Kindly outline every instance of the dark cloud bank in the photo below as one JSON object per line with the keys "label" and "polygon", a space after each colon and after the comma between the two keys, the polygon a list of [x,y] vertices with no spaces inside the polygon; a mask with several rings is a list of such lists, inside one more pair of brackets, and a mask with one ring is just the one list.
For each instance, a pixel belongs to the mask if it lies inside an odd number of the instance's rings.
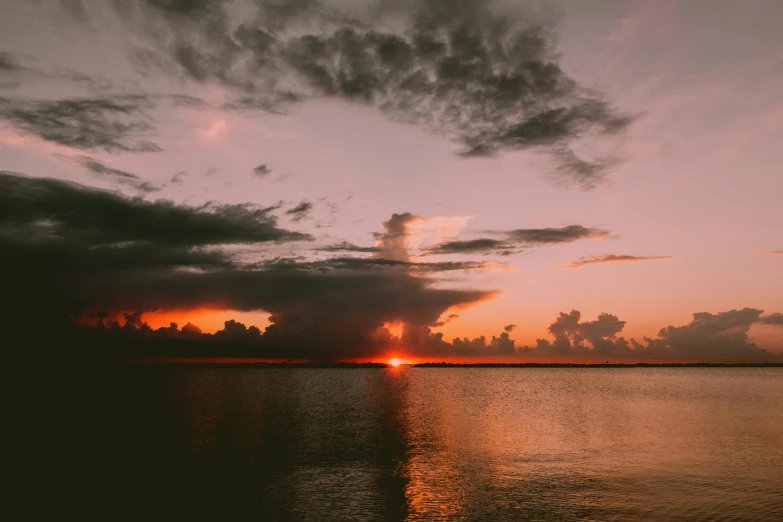
{"label": "dark cloud bank", "polygon": [[[338,358],[379,356],[390,351],[427,356],[585,358],[589,357],[664,360],[774,360],[776,356],[754,346],[746,333],[755,323],[780,324],[780,313],[763,316],[761,310],[746,309],[718,314],[697,313],[689,325],[663,328],[656,338],[639,342],[618,337],[625,323],[614,316],[603,313],[596,321],[582,322],[579,312],[563,313],[549,328],[553,341],[540,340],[535,347],[518,347],[510,336],[515,325],[508,325],[498,336],[448,341],[430,329],[457,318],[451,311],[494,297],[493,291],[439,288],[437,274],[486,268],[485,262],[413,262],[406,253],[404,240],[411,214],[395,214],[377,235],[378,245],[369,257],[275,258],[246,262],[236,252],[242,249],[313,240],[310,236],[279,227],[272,208],[247,205],[207,205],[192,208],[165,201],[148,202],[53,179],[32,178],[4,171],[0,176],[0,276],[8,309],[3,313],[4,334],[18,350],[27,344],[72,354],[74,346],[93,347],[104,355],[184,355]],[[267,311],[272,324],[263,330],[232,321],[214,335],[202,334],[195,324],[151,330],[143,321],[145,311],[205,308]],[[383,325],[402,324],[402,335],[397,339]],[[353,245],[341,244],[338,249],[351,251]]]}
{"label": "dark cloud bank", "polygon": [[[302,0],[287,2],[259,0],[252,2],[212,1],[117,0],[112,4],[121,22],[143,37],[132,58],[143,73],[174,73],[198,83],[219,83],[235,98],[225,109],[282,111],[291,104],[314,98],[331,97],[374,107],[392,119],[419,125],[460,142],[463,156],[476,156],[517,149],[547,150],[558,163],[556,171],[566,182],[589,190],[601,182],[612,161],[605,159],[588,160],[578,156],[571,146],[581,137],[619,133],[633,118],[619,112],[599,95],[571,78],[559,67],[553,16],[522,7],[481,0],[432,0],[386,1],[359,4]],[[116,116],[125,115],[126,106],[114,101],[65,100],[57,103],[29,102],[0,113],[21,128],[49,139],[83,148],[150,150],[149,144],[129,144],[124,135],[144,122],[116,123]],[[84,120],[78,139],[65,137],[57,129],[64,111]],[[92,5],[70,0],[67,11],[83,21],[91,18]],[[103,133],[93,134],[90,127],[101,125],[100,115],[114,122]]]}

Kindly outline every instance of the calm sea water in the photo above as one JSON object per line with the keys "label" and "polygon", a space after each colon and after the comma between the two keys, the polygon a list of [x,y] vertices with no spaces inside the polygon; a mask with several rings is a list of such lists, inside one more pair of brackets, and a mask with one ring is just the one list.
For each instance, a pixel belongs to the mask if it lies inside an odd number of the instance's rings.
{"label": "calm sea water", "polygon": [[562,369],[471,368],[467,369],[239,369],[139,366],[114,377],[103,401],[81,406],[71,428],[84,440],[88,422],[90,435],[75,450],[94,480],[82,499],[85,505],[109,504],[116,513],[177,517],[210,516],[225,519],[240,515],[273,520],[783,520],[783,369],[728,368]]}

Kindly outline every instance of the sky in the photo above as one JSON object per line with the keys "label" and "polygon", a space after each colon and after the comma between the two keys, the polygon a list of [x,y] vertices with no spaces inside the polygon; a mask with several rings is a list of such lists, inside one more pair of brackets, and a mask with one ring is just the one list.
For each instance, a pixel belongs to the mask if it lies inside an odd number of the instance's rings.
{"label": "sky", "polygon": [[69,324],[142,340],[174,339],[196,350],[222,342],[258,356],[371,359],[398,355],[409,360],[473,360],[774,361],[783,358],[783,175],[783,38],[779,30],[783,3],[771,1],[564,1],[552,2],[466,1],[77,0],[16,2],[0,1],[0,259],[10,329]]}

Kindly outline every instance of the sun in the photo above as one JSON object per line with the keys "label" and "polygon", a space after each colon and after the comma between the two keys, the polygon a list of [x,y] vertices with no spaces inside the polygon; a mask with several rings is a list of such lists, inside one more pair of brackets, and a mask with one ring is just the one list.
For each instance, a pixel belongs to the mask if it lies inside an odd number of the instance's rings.
{"label": "sun", "polygon": [[396,368],[400,366],[403,362],[401,359],[397,358],[393,358],[388,360],[388,364],[393,367]]}

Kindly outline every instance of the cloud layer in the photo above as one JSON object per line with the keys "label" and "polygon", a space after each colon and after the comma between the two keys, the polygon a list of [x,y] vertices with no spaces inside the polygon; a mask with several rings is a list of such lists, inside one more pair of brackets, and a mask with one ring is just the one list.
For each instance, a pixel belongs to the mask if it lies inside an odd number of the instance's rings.
{"label": "cloud layer", "polygon": [[[255,3],[146,0],[114,3],[119,19],[144,38],[132,56],[138,68],[146,73],[176,73],[194,82],[219,84],[235,95],[225,108],[278,110],[307,99],[329,97],[371,106],[393,119],[411,123],[461,142],[463,156],[487,155],[500,151],[530,148],[549,152],[558,163],[557,174],[589,191],[600,182],[611,163],[604,159],[587,160],[576,155],[571,145],[583,137],[615,134],[626,128],[633,118],[619,112],[600,96],[572,79],[559,67],[553,16],[535,10],[479,0],[384,1],[362,6],[335,2],[259,0]],[[128,147],[120,137],[126,129],[115,129],[115,139],[104,142],[69,140],[83,146]],[[75,10],[69,1],[69,12],[83,19],[92,13],[86,4]],[[18,123],[45,131],[29,117],[17,117]]]}
{"label": "cloud layer", "polygon": [[[312,240],[308,235],[280,228],[272,211],[278,207],[263,208],[250,205],[210,205],[190,207],[165,201],[148,202],[57,180],[28,177],[4,171],[0,176],[0,243],[4,252],[0,265],[7,300],[15,303],[14,316],[17,325],[57,318],[60,323],[87,314],[206,308],[225,308],[242,311],[261,310],[270,313],[271,323],[262,338],[267,353],[306,353],[329,357],[339,354],[372,353],[382,348],[383,324],[401,322],[414,328],[435,323],[447,309],[466,306],[493,297],[494,291],[439,289],[433,276],[441,272],[480,269],[487,264],[472,262],[423,263],[389,257],[340,257],[321,259],[263,257],[276,244]],[[261,249],[260,254],[249,258],[243,248]],[[386,235],[393,235],[394,225],[388,225]]]}
{"label": "cloud layer", "polygon": [[160,152],[160,147],[146,138],[153,128],[152,119],[145,113],[151,106],[150,98],[143,96],[107,96],[97,98],[93,97],[67,98],[52,100],[40,100],[0,97],[0,118],[24,133],[35,135],[46,141],[65,146],[85,150],[103,150],[109,152]]}

